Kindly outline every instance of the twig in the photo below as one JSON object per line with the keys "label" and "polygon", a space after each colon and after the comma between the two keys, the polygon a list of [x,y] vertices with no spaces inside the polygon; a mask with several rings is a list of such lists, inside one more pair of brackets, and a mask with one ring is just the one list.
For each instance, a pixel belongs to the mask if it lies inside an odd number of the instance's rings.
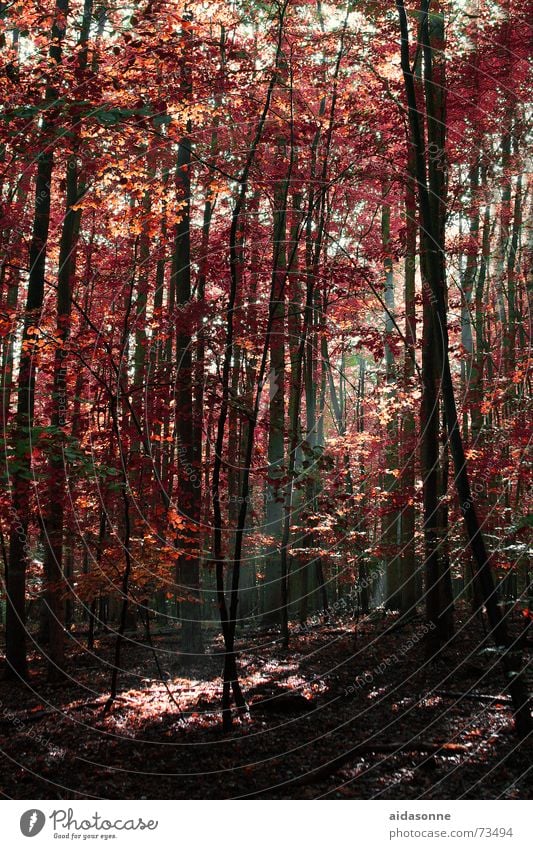
{"label": "twig", "polygon": [[415,742],[409,741],[400,741],[395,743],[381,744],[359,744],[331,761],[325,765],[291,782],[293,786],[304,786],[308,784],[315,783],[337,771],[346,763],[361,755],[370,753],[379,754],[389,754],[393,755],[412,752],[424,753],[446,757],[451,757],[468,751],[468,747],[462,744],[448,743]]}

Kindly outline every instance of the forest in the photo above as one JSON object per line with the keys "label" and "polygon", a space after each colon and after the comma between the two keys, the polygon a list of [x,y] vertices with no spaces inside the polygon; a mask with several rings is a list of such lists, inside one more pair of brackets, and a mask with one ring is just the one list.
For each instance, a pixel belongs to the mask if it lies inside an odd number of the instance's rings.
{"label": "forest", "polygon": [[531,308],[533,304],[531,9],[519,0],[249,0],[1,0],[0,5],[0,407],[2,447],[0,502],[0,734],[3,798],[524,799],[531,793],[531,674],[533,605],[531,435]]}

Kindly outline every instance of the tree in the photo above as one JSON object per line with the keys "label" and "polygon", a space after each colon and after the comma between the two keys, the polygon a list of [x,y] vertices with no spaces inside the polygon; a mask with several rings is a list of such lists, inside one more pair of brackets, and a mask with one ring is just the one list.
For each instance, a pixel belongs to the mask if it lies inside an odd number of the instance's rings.
{"label": "tree", "polygon": [[[450,366],[447,318],[445,302],[445,258],[443,230],[441,178],[434,163],[428,163],[422,136],[414,84],[414,75],[410,64],[408,25],[403,0],[397,0],[401,33],[401,62],[409,113],[412,142],[415,150],[420,220],[427,246],[426,259],[426,271],[431,293],[431,317],[435,347],[435,357],[441,378],[441,387],[447,430],[455,471],[455,485],[476,567],[475,575],[487,610],[492,634],[497,646],[502,647],[502,660],[508,681],[508,687],[513,700],[517,730],[523,737],[531,732],[531,716],[528,693],[518,667],[517,672],[504,619],[496,599],[494,583],[490,562],[471,491],[466,458],[459,426]],[[428,3],[423,3],[421,9],[421,42],[424,55],[426,84],[425,106],[428,125],[434,126],[438,121],[433,93],[439,82],[433,75],[433,50],[429,28]],[[431,201],[427,176],[428,170],[431,189]]]}
{"label": "tree", "polygon": [[[36,358],[39,333],[37,329],[43,304],[47,248],[50,222],[51,186],[54,162],[53,139],[54,122],[57,117],[57,84],[52,70],[45,88],[43,106],[49,113],[42,122],[41,143],[42,147],[37,159],[33,224],[29,253],[29,276],[18,380],[14,446],[14,455],[11,464],[11,486],[12,494],[9,557],[6,573],[7,606],[6,617],[6,675],[23,678],[27,675],[26,647],[27,643],[25,601],[27,561],[31,553],[28,531],[30,512],[30,491],[32,475],[31,455],[34,436],[35,384]],[[57,0],[50,37],[49,56],[57,70],[62,63],[62,43],[65,33],[69,8],[67,0]]]}

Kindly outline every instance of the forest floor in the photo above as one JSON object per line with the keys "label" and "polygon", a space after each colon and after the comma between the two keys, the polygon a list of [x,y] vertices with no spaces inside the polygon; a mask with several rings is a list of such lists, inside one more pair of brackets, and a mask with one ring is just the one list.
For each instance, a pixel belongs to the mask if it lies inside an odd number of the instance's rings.
{"label": "forest floor", "polygon": [[319,624],[292,637],[289,651],[281,649],[277,633],[269,632],[242,635],[239,641],[241,681],[250,710],[224,735],[220,723],[221,640],[214,636],[202,660],[186,668],[178,652],[179,635],[153,635],[165,681],[161,680],[149,646],[128,640],[123,652],[119,697],[107,714],[103,709],[107,699],[114,640],[109,634],[97,640],[92,655],[74,636],[68,657],[69,678],[57,685],[46,683],[44,662],[36,654],[29,683],[0,682],[0,743],[3,754],[0,789],[4,797],[26,799],[135,798],[379,798],[390,799],[531,798],[532,783],[532,740],[520,742],[515,734],[503,677],[480,622],[461,607],[457,612],[457,635],[435,663],[424,661],[424,622],[418,618],[398,628],[395,615],[377,613],[357,624]]}

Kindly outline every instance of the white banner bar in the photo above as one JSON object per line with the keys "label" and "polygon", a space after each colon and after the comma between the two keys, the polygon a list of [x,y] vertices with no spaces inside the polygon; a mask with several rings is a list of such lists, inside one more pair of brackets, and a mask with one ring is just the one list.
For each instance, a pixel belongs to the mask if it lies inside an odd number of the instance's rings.
{"label": "white banner bar", "polygon": [[380,849],[408,846],[423,849],[431,847],[505,847],[509,849],[528,849],[532,846],[531,827],[532,804],[527,801],[357,801],[343,800],[343,804],[325,800],[313,813],[306,801],[172,801],[168,800],[112,801],[17,801],[3,801],[0,807],[3,846],[40,848],[65,845],[115,846],[119,849],[146,846],[168,847],[197,846],[201,849],[240,849],[245,844],[255,849],[284,849],[288,847],[314,849],[329,847]]}

